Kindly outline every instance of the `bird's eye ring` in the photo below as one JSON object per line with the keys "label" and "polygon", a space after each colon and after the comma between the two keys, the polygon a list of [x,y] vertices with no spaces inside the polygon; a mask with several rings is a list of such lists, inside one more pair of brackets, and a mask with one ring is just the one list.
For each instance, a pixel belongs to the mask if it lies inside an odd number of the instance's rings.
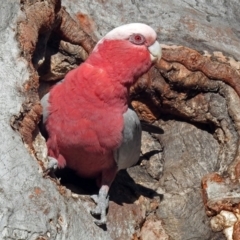
{"label": "bird's eye ring", "polygon": [[141,45],[145,43],[145,41],[146,41],[144,36],[140,34],[132,34],[129,39],[130,42],[137,45]]}

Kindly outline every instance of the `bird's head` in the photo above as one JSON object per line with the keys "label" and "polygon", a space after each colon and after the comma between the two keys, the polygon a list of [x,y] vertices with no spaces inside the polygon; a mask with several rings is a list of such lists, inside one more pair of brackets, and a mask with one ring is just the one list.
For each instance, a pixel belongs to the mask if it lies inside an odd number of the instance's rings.
{"label": "bird's head", "polygon": [[157,34],[152,28],[145,24],[139,23],[132,23],[130,24],[123,25],[114,29],[105,35],[97,44],[94,49],[92,53],[87,60],[90,64],[107,69],[108,74],[113,78],[125,85],[132,85],[137,79],[139,77],[150,69],[150,68],[155,62],[161,58],[161,49],[160,45],[157,40]]}

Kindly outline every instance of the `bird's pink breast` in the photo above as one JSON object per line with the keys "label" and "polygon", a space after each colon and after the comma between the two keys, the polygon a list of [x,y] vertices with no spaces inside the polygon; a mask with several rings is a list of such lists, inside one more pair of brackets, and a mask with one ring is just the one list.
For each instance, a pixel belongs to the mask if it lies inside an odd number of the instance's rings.
{"label": "bird's pink breast", "polygon": [[145,72],[151,67],[150,54],[145,46],[135,46],[131,44],[126,40],[114,40],[104,42],[99,45],[97,52],[91,54],[87,60],[81,66],[67,74],[64,82],[54,87],[50,92],[50,99],[49,116],[46,123],[46,128],[48,132],[49,136],[47,143],[49,155],[58,159],[60,168],[66,165],[75,170],[81,175],[85,177],[97,177],[104,169],[108,169],[116,165],[112,152],[122,144],[123,118],[123,114],[127,109],[128,101],[129,87],[136,81],[139,76]]}
{"label": "bird's pink breast", "polygon": [[[118,91],[118,95],[121,91],[126,95],[126,90],[121,89],[117,89],[109,83],[109,79],[103,79],[102,73],[97,74],[93,70],[91,66],[83,65],[80,72],[76,70],[72,71],[66,78],[64,82],[54,87],[50,93],[50,106],[49,110],[50,114],[47,121],[46,125],[49,136],[47,143],[50,156],[57,158],[61,167],[66,165],[75,170],[83,177],[96,177],[105,169],[112,167],[115,163],[113,156],[113,150],[117,148],[121,143],[122,139],[123,121],[122,115],[126,108],[126,98],[124,103],[124,96],[118,96],[123,99],[113,99],[110,94],[115,95],[112,91]],[[103,96],[100,95],[104,92]]]}

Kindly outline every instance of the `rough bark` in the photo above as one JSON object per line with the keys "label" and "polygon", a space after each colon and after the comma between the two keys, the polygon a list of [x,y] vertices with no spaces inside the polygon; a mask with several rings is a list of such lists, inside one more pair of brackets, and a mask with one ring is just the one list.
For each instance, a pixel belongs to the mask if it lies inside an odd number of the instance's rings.
{"label": "rough bark", "polygon": [[[125,3],[119,0],[109,1],[78,1],[58,0],[32,1],[24,0],[20,2],[14,1],[1,3],[0,34],[1,87],[0,104],[0,125],[2,140],[0,150],[1,167],[0,216],[0,239],[132,239],[136,240],[157,239],[202,239],[226,239],[224,235],[233,240],[239,239],[239,222],[240,201],[238,180],[240,176],[239,149],[240,119],[240,89],[239,85],[240,63],[233,58],[240,59],[239,30],[240,3],[236,0],[228,1],[167,1],[159,0],[154,3],[136,0]],[[39,99],[55,81],[63,78],[67,72],[80,64],[85,60],[99,38],[114,27],[129,22],[144,22],[151,25],[158,32],[160,41],[164,43],[162,60],[137,82],[131,92],[132,105],[141,118],[160,126],[165,132],[161,135],[143,133],[142,155],[138,165],[119,173],[111,188],[108,222],[105,230],[97,227],[88,210],[94,205],[88,195],[97,191],[92,182],[81,179],[67,171],[60,172],[61,181],[43,175],[47,155],[45,141],[38,129],[41,113]]]}
{"label": "rough bark", "polygon": [[[0,239],[79,239],[111,239],[108,234],[97,227],[93,222],[90,216],[79,199],[73,199],[70,192],[66,189],[59,186],[50,179],[43,178],[42,169],[34,156],[34,152],[30,150],[29,145],[24,146],[22,139],[30,141],[26,136],[31,136],[32,130],[36,129],[36,125],[37,121],[40,117],[40,112],[35,110],[39,99],[37,93],[38,80],[37,75],[31,61],[31,57],[35,49],[34,43],[30,38],[38,39],[36,29],[22,42],[17,41],[16,34],[20,32],[19,17],[24,22],[26,18],[23,8],[18,1],[1,1],[0,35],[1,73],[0,117],[1,145],[0,151],[1,167],[0,173],[1,177],[0,206]],[[12,122],[16,128],[18,125],[21,135],[12,129],[10,123],[12,116],[16,116]],[[43,21],[42,16],[31,21],[27,26],[32,28],[36,21]],[[39,2],[35,2],[30,7],[36,8],[36,4],[42,4]],[[27,135],[23,134],[22,128],[26,129]],[[29,108],[23,108],[26,104]],[[25,30],[23,34],[28,34]]]}

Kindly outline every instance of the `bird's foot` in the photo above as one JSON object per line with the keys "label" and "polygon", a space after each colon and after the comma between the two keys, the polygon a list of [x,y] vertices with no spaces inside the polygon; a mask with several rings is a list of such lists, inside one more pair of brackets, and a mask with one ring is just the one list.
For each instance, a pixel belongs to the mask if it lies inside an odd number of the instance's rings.
{"label": "bird's foot", "polygon": [[44,176],[51,175],[56,175],[54,174],[58,167],[58,160],[52,157],[49,157],[48,155],[48,160],[47,167],[44,171],[43,174]]}
{"label": "bird's foot", "polygon": [[97,205],[95,208],[96,209],[91,210],[91,214],[94,216],[96,216],[100,215],[100,218],[101,219],[93,221],[98,225],[101,226],[106,224],[107,220],[106,214],[108,206],[109,206],[109,202],[108,189],[104,188],[104,186],[100,188],[99,195],[92,195],[91,197]]}

